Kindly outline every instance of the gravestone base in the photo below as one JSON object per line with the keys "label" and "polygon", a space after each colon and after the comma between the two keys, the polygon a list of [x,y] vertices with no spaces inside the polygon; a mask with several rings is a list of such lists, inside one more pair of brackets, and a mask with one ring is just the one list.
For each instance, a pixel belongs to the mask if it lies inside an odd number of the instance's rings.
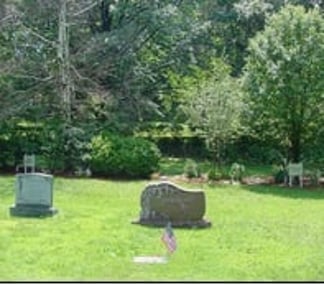
{"label": "gravestone base", "polygon": [[43,205],[38,205],[26,204],[28,205],[21,204],[17,204],[19,205],[14,205],[10,207],[10,215],[13,216],[32,217],[39,217],[52,216],[56,214],[57,214],[58,210],[52,207],[47,206]]}
{"label": "gravestone base", "polygon": [[[212,223],[210,221],[204,220],[200,220],[198,221],[176,222],[174,220],[172,223],[172,227],[177,228],[206,228],[211,227]],[[145,226],[154,227],[165,227],[167,223],[167,221],[161,221],[143,220],[139,219],[141,220],[132,221],[133,224],[137,224]]]}

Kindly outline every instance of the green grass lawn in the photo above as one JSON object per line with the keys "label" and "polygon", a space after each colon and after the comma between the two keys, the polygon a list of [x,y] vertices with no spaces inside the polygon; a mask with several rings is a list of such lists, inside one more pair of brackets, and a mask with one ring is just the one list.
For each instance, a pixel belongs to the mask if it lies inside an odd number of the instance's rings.
{"label": "green grass lawn", "polygon": [[9,217],[9,208],[14,202],[14,184],[15,180],[13,176],[1,176],[0,181],[0,281],[38,280],[55,281],[61,280],[92,281],[98,280],[107,281],[150,281],[154,280],[189,281],[203,280],[222,281],[228,280],[233,281],[307,281],[324,280],[324,189],[303,190],[296,188],[287,188],[271,186],[200,186],[205,190],[207,201],[206,218],[212,222],[212,227],[208,229],[174,229],[178,244],[178,249],[167,264],[135,264],[132,260],[134,256],[164,255],[165,249],[160,240],[162,229],[145,227],[131,224],[131,221],[138,218],[140,209],[139,200],[147,181],[123,182],[93,179],[77,179],[55,178],[54,185],[54,205],[59,211],[57,216],[42,219]]}

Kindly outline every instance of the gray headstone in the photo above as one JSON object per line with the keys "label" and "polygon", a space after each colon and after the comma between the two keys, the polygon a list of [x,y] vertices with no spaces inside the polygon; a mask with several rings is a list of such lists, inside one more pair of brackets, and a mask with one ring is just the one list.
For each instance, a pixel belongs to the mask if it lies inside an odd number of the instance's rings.
{"label": "gray headstone", "polygon": [[53,207],[53,176],[51,175],[40,173],[25,173],[23,174],[16,174],[16,196],[15,205],[10,208],[10,212],[12,215],[25,216],[35,216],[52,215],[58,212]]}
{"label": "gray headstone", "polygon": [[141,206],[140,219],[133,223],[137,223],[145,225],[160,226],[165,226],[169,221],[173,227],[208,227],[212,224],[204,220],[205,209],[206,205],[205,200],[205,193],[201,190],[188,190],[170,182],[164,181],[166,182],[152,183],[146,186],[141,195]]}

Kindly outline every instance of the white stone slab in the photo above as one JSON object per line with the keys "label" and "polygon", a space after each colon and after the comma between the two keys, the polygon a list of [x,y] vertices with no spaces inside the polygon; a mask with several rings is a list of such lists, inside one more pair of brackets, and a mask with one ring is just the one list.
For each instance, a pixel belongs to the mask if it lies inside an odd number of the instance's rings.
{"label": "white stone slab", "polygon": [[164,264],[168,262],[167,258],[163,256],[138,256],[133,258],[133,262],[143,264]]}

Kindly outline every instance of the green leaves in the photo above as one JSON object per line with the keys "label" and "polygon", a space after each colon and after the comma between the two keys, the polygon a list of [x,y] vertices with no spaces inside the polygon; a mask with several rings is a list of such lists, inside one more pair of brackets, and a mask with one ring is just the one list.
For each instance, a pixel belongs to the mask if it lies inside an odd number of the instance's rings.
{"label": "green leaves", "polygon": [[243,97],[238,80],[233,78],[228,75],[228,67],[220,61],[215,61],[214,72],[210,77],[203,78],[194,85],[190,86],[190,95],[183,107],[185,113],[192,126],[198,128],[205,138],[208,148],[216,154],[218,162],[220,162],[220,155],[224,144],[236,138],[242,132],[241,120],[244,109]]}
{"label": "green leaves", "polygon": [[160,156],[160,152],[154,143],[148,141],[142,138],[124,137],[108,134],[102,134],[92,138],[90,146],[91,152],[91,158],[90,165],[92,170],[95,175],[104,176],[135,178],[147,177],[158,169],[158,164]]}
{"label": "green leaves", "polygon": [[262,124],[267,138],[281,137],[277,143],[285,144],[289,150],[291,159],[296,160],[301,159],[302,147],[306,139],[314,138],[316,134],[311,126],[312,122],[319,126],[319,121],[323,122],[323,118],[319,119],[318,106],[323,106],[323,100],[321,96],[323,89],[324,45],[324,21],[317,9],[306,12],[302,6],[288,6],[278,13],[268,18],[265,30],[257,34],[255,38],[251,40],[249,47],[250,54],[247,60],[246,71],[244,75],[245,86],[250,94],[251,105],[254,115],[251,120],[261,119],[257,122]]}

